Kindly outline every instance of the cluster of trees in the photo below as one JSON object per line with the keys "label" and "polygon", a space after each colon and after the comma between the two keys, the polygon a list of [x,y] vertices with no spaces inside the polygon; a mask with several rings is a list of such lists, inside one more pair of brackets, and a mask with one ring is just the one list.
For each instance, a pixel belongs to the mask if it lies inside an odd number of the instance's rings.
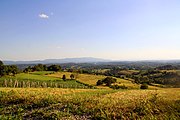
{"label": "cluster of trees", "polygon": [[[71,74],[70,77],[71,80],[75,79],[75,75],[73,74]],[[63,75],[62,78],[65,82],[66,79],[66,75]]]}
{"label": "cluster of trees", "polygon": [[107,86],[111,86],[111,84],[116,82],[117,80],[115,78],[111,77],[107,76],[109,77],[107,77],[102,80],[98,80],[96,84],[98,86],[104,84]]}
{"label": "cluster of trees", "polygon": [[2,61],[0,61],[0,77],[7,75],[11,75],[15,76],[18,72],[18,69],[16,65],[4,65]]}
{"label": "cluster of trees", "polygon": [[38,64],[34,66],[33,67],[29,66],[23,70],[25,71],[23,72],[27,72],[40,71],[55,71],[56,72],[61,71],[61,66],[59,65],[51,65],[49,66],[41,64]]}
{"label": "cluster of trees", "polygon": [[161,70],[177,70],[178,68],[178,67],[171,65],[166,65],[162,66],[159,66],[154,69]]}
{"label": "cluster of trees", "polygon": [[117,82],[118,81],[114,78],[109,76],[101,80],[98,80],[96,84],[97,86],[105,84],[107,86],[113,89],[126,89],[129,88],[124,85],[122,85],[112,84]]}
{"label": "cluster of trees", "polygon": [[121,74],[120,71],[125,70],[127,69],[123,69],[114,67],[114,68],[111,69],[105,72],[104,71],[104,75],[108,76],[121,77],[119,76],[123,75],[125,74]]}
{"label": "cluster of trees", "polygon": [[147,84],[151,85],[153,83],[159,84],[168,85],[176,87],[180,87],[180,75],[176,72],[164,71],[154,70],[150,70],[148,71],[138,73],[140,74],[134,75],[133,74],[132,79],[134,79],[134,82],[140,84],[146,83]]}
{"label": "cluster of trees", "polygon": [[[134,79],[134,83],[140,84],[144,84],[152,85],[153,83],[157,84],[170,85],[174,87],[179,87],[180,85],[180,75],[176,72],[171,72],[167,70],[176,70],[177,68],[171,65],[167,65],[163,66],[157,67],[153,69],[143,70],[138,71],[140,72],[135,71],[131,71],[120,68],[115,67],[103,73],[105,74],[103,75],[115,77],[126,79],[130,78],[133,79]],[[101,81],[99,81],[98,84],[101,84]]]}
{"label": "cluster of trees", "polygon": [[77,68],[79,69],[74,68],[70,68],[66,70],[69,72],[75,72],[81,74],[96,74],[96,72],[94,72],[94,69],[86,69],[82,68],[84,69],[80,68],[82,69]]}

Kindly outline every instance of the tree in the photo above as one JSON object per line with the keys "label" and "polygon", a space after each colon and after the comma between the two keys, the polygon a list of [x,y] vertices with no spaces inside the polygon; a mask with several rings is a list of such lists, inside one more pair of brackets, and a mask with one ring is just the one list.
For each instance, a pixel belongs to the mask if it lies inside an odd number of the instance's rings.
{"label": "tree", "polygon": [[102,80],[98,80],[96,84],[97,85],[107,84],[105,85],[107,86],[111,86],[111,84],[116,82],[117,80],[115,78],[111,77],[106,77],[106,78]]}
{"label": "tree", "polygon": [[107,77],[101,81],[107,85],[105,86],[110,86],[111,84],[116,82],[117,80],[115,78],[111,77]]}
{"label": "tree", "polygon": [[0,76],[3,76],[3,70],[4,68],[3,63],[0,59]]}
{"label": "tree", "polygon": [[29,66],[23,70],[23,72],[28,73],[28,72],[32,72],[33,71],[31,66]]}
{"label": "tree", "polygon": [[63,75],[62,79],[65,81],[66,79],[66,75]]}
{"label": "tree", "polygon": [[3,76],[9,74],[7,73],[8,69],[7,66],[3,65],[1,66],[0,67],[0,76]]}
{"label": "tree", "polygon": [[70,77],[72,79],[74,79],[75,75],[74,77],[74,74],[71,74]]}
{"label": "tree", "polygon": [[34,72],[35,71],[45,71],[47,67],[45,66],[47,65],[39,64],[37,65],[36,65],[32,68]]}
{"label": "tree", "polygon": [[1,65],[0,68],[0,76],[9,75],[14,75],[18,73],[18,69],[16,65]]}
{"label": "tree", "polygon": [[144,83],[140,86],[140,89],[148,89],[148,85]]}
{"label": "tree", "polygon": [[0,59],[0,66],[3,66],[3,63]]}
{"label": "tree", "polygon": [[96,84],[98,86],[103,84],[102,80],[98,80]]}
{"label": "tree", "polygon": [[13,75],[14,76],[18,73],[18,69],[16,65],[12,65],[8,66],[8,73]]}
{"label": "tree", "polygon": [[59,65],[52,65],[46,68],[48,69],[46,70],[51,71],[55,71],[56,72],[61,71],[61,66]]}

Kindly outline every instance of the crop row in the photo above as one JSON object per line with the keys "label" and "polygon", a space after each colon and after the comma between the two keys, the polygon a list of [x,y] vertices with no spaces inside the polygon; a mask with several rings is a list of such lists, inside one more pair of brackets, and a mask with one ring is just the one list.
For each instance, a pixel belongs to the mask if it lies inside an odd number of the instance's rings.
{"label": "crop row", "polygon": [[34,81],[30,80],[32,81],[26,80],[18,80],[8,79],[10,80],[4,79],[6,80],[1,80],[0,83],[0,87],[7,87],[22,88],[49,88],[47,87],[52,88],[81,88],[83,89],[92,88],[92,87],[82,83],[78,82],[74,80],[70,80],[64,81],[60,80],[54,81]]}

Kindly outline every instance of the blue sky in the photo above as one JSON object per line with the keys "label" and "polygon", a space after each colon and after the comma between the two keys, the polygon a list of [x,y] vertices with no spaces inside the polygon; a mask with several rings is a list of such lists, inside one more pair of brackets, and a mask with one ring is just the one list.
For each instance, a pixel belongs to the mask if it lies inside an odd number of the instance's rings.
{"label": "blue sky", "polygon": [[94,57],[118,60],[139,60],[180,59],[180,0],[102,0],[25,0],[0,0],[0,59],[5,60],[28,60],[51,59],[79,57]]}

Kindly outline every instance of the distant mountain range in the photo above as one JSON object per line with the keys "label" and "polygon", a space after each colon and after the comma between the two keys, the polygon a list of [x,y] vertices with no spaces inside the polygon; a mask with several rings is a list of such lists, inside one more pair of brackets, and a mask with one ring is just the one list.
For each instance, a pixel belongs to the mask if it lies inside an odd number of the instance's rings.
{"label": "distant mountain range", "polygon": [[84,57],[80,58],[72,58],[56,59],[47,59],[43,60],[27,61],[3,61],[3,63],[8,65],[15,64],[54,64],[69,63],[90,63],[105,62],[111,62],[111,60],[97,58],[87,57]]}
{"label": "distant mountain range", "polygon": [[88,57],[82,57],[80,58],[71,58],[55,59],[48,59],[42,60],[26,61],[3,61],[3,63],[7,65],[18,64],[56,64],[71,63],[94,63],[107,64],[111,64],[122,63],[120,64],[129,63],[180,63],[180,60],[148,60],[126,61],[111,60],[98,58]]}

